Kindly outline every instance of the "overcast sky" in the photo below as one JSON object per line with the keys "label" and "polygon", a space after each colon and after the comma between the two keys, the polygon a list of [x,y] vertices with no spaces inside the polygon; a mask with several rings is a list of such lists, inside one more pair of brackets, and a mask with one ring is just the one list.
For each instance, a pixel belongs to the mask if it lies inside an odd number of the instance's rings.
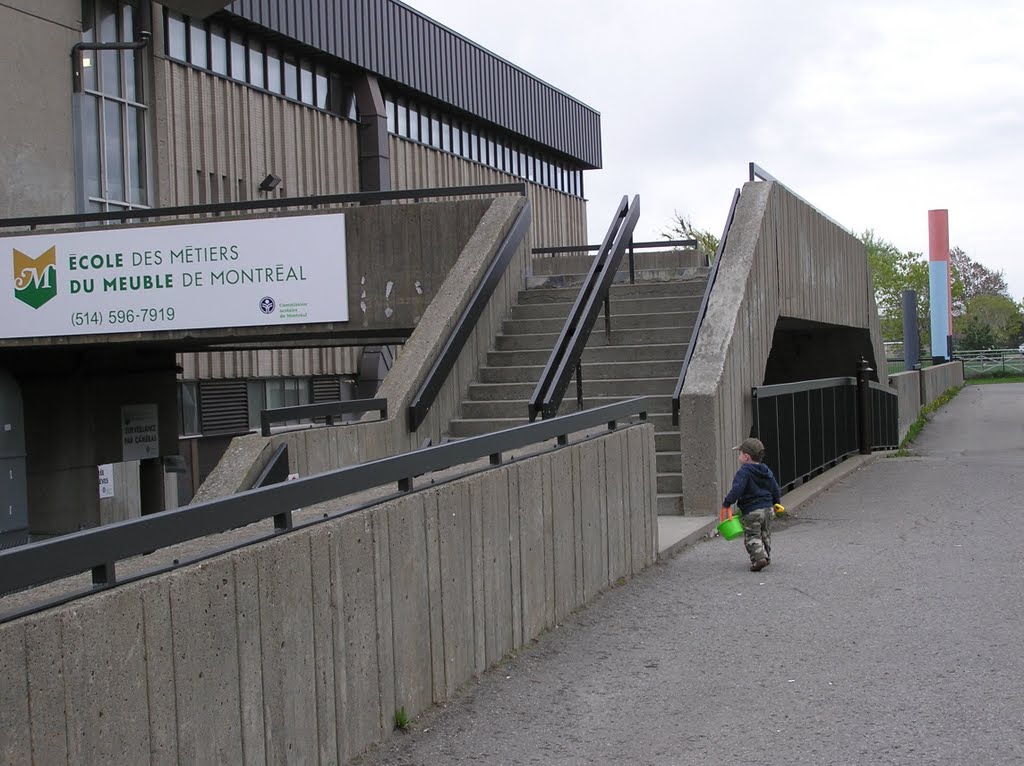
{"label": "overcast sky", "polygon": [[753,161],[843,225],[858,233],[869,228],[901,249],[928,253],[927,212],[937,208],[949,209],[950,241],[986,266],[1004,271],[1014,300],[1024,299],[1024,259],[1019,189],[1024,170],[1024,1],[988,0],[969,3],[940,0],[829,0],[819,3],[791,0],[696,0],[669,2],[658,0],[407,0],[408,4],[596,109],[602,116],[604,169],[584,173],[591,242],[599,242],[615,205],[623,194],[642,196],[638,239],[658,239],[676,210],[690,216],[695,225],[720,234],[733,190],[746,180],[747,162]]}

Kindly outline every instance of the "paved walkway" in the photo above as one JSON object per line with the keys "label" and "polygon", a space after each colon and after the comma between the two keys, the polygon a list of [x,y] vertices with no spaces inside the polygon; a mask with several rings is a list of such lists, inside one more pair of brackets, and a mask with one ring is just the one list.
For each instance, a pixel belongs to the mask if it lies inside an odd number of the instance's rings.
{"label": "paved walkway", "polygon": [[1024,537],[1017,531],[1024,481],[1024,385],[969,386],[937,415],[918,439],[915,457],[875,459],[805,505],[775,533],[772,566],[758,574],[749,572],[741,542],[718,539],[700,543],[602,596],[596,603],[481,680],[457,700],[414,721],[409,734],[396,736],[360,761],[364,766],[459,764],[714,764],[813,764],[1000,765],[1024,762]]}

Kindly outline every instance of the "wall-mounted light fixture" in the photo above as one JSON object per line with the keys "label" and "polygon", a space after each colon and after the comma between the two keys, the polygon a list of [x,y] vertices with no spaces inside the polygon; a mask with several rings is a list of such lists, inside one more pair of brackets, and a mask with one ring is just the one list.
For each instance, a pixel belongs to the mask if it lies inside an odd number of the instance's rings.
{"label": "wall-mounted light fixture", "polygon": [[260,191],[267,192],[273,191],[281,182],[281,178],[273,173],[267,175],[259,185],[258,187]]}

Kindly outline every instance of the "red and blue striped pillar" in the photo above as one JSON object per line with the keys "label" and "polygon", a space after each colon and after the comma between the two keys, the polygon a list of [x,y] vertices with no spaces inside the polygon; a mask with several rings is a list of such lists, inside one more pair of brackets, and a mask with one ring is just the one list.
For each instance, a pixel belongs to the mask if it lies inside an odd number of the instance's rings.
{"label": "red and blue striped pillar", "polygon": [[951,359],[953,326],[952,325],[948,209],[928,211],[929,245],[929,277],[931,345],[933,364],[939,364]]}

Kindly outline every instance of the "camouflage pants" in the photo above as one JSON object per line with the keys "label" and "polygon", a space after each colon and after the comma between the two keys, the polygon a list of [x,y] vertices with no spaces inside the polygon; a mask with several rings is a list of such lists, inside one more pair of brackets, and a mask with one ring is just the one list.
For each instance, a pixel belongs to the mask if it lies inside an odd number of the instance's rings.
{"label": "camouflage pants", "polygon": [[752,563],[771,557],[771,525],[774,514],[773,508],[769,507],[755,510],[742,514],[741,521],[744,531],[744,543]]}

